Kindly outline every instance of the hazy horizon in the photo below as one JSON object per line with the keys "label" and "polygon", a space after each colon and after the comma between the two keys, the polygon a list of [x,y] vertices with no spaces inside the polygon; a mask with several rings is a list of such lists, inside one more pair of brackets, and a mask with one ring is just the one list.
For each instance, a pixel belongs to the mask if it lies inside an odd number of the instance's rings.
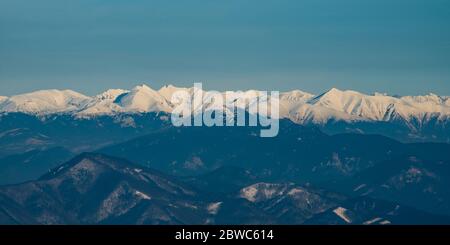
{"label": "hazy horizon", "polygon": [[[53,89],[60,90],[71,90],[82,94],[88,96],[94,96],[102,93],[110,89],[117,89],[130,90],[136,87],[144,84],[153,89],[157,91],[158,90],[165,86],[171,85],[176,87],[189,88],[194,86],[194,83],[183,85],[179,85],[172,83],[168,83],[156,86],[151,83],[145,82],[138,82],[133,85],[126,87],[106,87],[95,92],[91,93],[75,88],[63,87],[58,87],[38,88],[33,90],[25,91],[13,94],[0,94],[0,96],[4,96],[8,97],[45,90],[49,90]],[[296,88],[281,90],[266,90],[270,91],[289,92],[295,90],[299,90],[305,92],[315,95],[319,95],[328,91],[334,88],[343,91],[349,90],[358,92],[369,95],[372,95],[376,93],[385,94],[391,96],[413,96],[434,94],[440,96],[450,96],[450,95],[442,94],[431,92],[422,93],[416,94],[394,94],[387,91],[377,91],[369,92],[361,91],[349,88],[348,89],[336,87],[332,87],[318,92],[310,91],[300,88]],[[231,89],[233,88],[225,89],[217,89],[203,86],[203,90],[213,90],[221,92],[230,91],[237,91],[241,90],[243,91],[255,89],[256,90],[264,90],[262,89],[253,88],[237,89]]]}
{"label": "hazy horizon", "polygon": [[449,1],[403,0],[392,1],[324,0],[291,0],[207,1],[203,0],[181,1],[143,1],[105,0],[87,1],[47,0],[39,1],[5,0],[0,2],[0,94],[8,96],[43,89],[72,89],[85,94],[94,95],[108,88],[129,88],[144,82],[155,88],[168,84],[179,86],[190,86],[195,82],[201,82],[210,90],[235,90],[252,89],[284,91],[298,89],[317,94],[334,87],[344,90],[349,89],[370,94],[376,92],[404,95],[429,94],[450,95],[450,28]]}

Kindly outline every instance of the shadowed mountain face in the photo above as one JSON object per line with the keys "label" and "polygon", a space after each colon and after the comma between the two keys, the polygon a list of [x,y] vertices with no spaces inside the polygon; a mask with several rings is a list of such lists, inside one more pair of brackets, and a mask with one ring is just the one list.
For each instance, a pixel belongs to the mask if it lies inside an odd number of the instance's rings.
{"label": "shadowed mountain face", "polygon": [[410,146],[414,149],[414,151],[395,158],[389,161],[385,161],[362,173],[349,180],[353,187],[353,192],[357,195],[368,195],[377,198],[381,198],[385,200],[392,200],[410,205],[425,210],[429,210],[436,213],[450,214],[450,191],[448,187],[450,184],[450,156],[448,153],[448,146],[437,144],[428,144],[426,145],[418,144]]}
{"label": "shadowed mountain face", "polygon": [[387,222],[400,224],[415,223],[450,223],[449,218],[442,216],[435,216],[397,204],[362,198],[355,200],[346,196],[307,186],[302,186],[294,184],[256,183],[225,194],[212,195],[175,178],[147,168],[133,164],[125,160],[98,154],[82,154],[55,169],[37,180],[16,185],[0,187],[0,223],[5,224],[291,224],[312,223],[333,223],[358,224],[366,222]]}
{"label": "shadowed mountain face", "polygon": [[430,212],[450,215],[450,193],[446,190],[450,180],[450,145],[433,143],[403,144],[382,136],[347,134],[328,136],[313,128],[296,125],[286,121],[281,121],[279,137],[273,138],[261,138],[257,136],[258,128],[169,128],[123,143],[100,150],[103,153],[130,159],[134,162],[177,176],[185,176],[186,181],[200,188],[224,192],[235,191],[247,184],[251,184],[259,181],[276,182],[310,183],[332,191],[337,191],[353,196],[366,196],[398,202]]}
{"label": "shadowed mountain face", "polygon": [[377,162],[388,159],[393,155],[401,154],[408,148],[399,142],[380,136],[348,135],[327,136],[316,128],[300,126],[286,120],[282,120],[280,126],[280,134],[273,138],[259,138],[259,128],[243,127],[215,127],[211,128],[197,127],[167,128],[145,136],[99,150],[103,153],[127,158],[135,162],[175,175],[196,175],[208,172],[224,166],[234,166],[257,171],[260,177],[275,178],[281,177],[287,180],[320,181],[324,178],[329,181],[331,176],[338,178],[345,176],[351,176],[373,165]]}
{"label": "shadowed mountain face", "polygon": [[[11,220],[19,222],[27,217],[33,217],[35,222],[46,224],[94,224],[98,223],[163,224],[189,223],[198,224],[204,222],[206,213],[202,211],[206,205],[197,192],[160,173],[139,167],[123,160],[92,154],[82,154],[52,171],[38,180],[18,185],[3,187],[0,191],[1,195],[6,201],[2,202],[2,210],[9,215]],[[6,204],[15,207],[19,207],[26,212],[28,216],[12,213]]]}

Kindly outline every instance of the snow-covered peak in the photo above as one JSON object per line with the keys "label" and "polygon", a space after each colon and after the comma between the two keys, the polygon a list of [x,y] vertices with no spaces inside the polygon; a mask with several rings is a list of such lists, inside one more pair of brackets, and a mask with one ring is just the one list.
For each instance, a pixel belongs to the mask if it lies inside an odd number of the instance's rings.
{"label": "snow-covered peak", "polygon": [[134,91],[155,91],[152,88],[145,84],[141,84],[136,86],[131,90]]}
{"label": "snow-covered peak", "polygon": [[190,89],[186,88],[177,87],[172,85],[168,85],[161,87],[158,91],[159,94],[164,97],[167,101],[171,101],[172,97],[173,94],[178,91],[185,91],[190,92]]}
{"label": "snow-covered peak", "polygon": [[84,95],[71,90],[41,90],[35,92],[14,96],[7,98],[1,103],[0,112],[22,112],[36,114],[40,114],[57,113],[74,111],[89,101],[90,97]]}
{"label": "snow-covered peak", "polygon": [[375,92],[373,95],[374,96],[388,96],[388,94],[386,93]]}
{"label": "snow-covered peak", "polygon": [[345,100],[349,98],[360,97],[364,95],[358,92],[349,90],[343,91],[336,88],[332,88],[326,92],[319,95],[313,98],[309,101],[312,104],[331,105],[335,105],[340,104],[342,100]]}
{"label": "snow-covered peak", "polygon": [[356,117],[365,120],[383,120],[389,108],[397,104],[402,104],[399,99],[378,93],[374,95],[367,95],[356,91],[348,90],[344,91],[334,88],[310,100],[308,103],[316,107],[322,107],[347,114],[352,117]]}
{"label": "snow-covered peak", "polygon": [[[298,90],[281,93],[279,101],[280,118],[288,118],[297,123],[311,123],[322,124],[331,121],[401,121],[417,125],[432,119],[445,120],[450,119],[450,98],[433,94],[421,96],[407,96],[401,97],[378,93],[369,95],[355,91],[332,88],[328,91],[317,96]],[[170,102],[172,95],[177,91],[185,91],[192,95],[196,92],[200,92],[195,87],[187,88],[176,87],[172,85],[164,86],[157,91],[144,84],[134,87],[131,91],[120,89],[111,89],[91,98],[70,90],[45,90],[9,97],[0,97],[0,112],[20,112],[43,115],[54,113],[68,113],[83,117],[101,115],[111,115],[122,113],[171,112],[175,105]],[[255,90],[248,90],[243,92],[229,91],[221,93],[227,96],[245,96],[248,103],[257,103],[256,98],[261,95],[261,91]],[[221,107],[208,101],[203,107],[209,109]],[[225,105],[225,113],[233,113],[229,105]],[[191,108],[194,113],[200,111],[201,105],[196,108]],[[203,91],[204,97],[207,91]],[[271,103],[270,97],[267,102]]]}
{"label": "snow-covered peak", "polygon": [[128,90],[120,89],[110,89],[102,93],[95,96],[94,99],[99,100],[114,100],[119,96],[121,95],[129,92]]}
{"label": "snow-covered peak", "polygon": [[401,97],[401,99],[410,103],[429,103],[437,105],[445,104],[447,98],[436,95],[437,94],[429,93],[431,94],[420,96],[407,96]]}
{"label": "snow-covered peak", "polygon": [[125,111],[130,112],[160,112],[158,111],[170,112],[171,108],[168,103],[166,99],[160,94],[156,91],[146,85],[142,85],[134,87],[130,92],[123,96],[122,96],[116,100],[116,103],[122,107]]}
{"label": "snow-covered peak", "polygon": [[122,111],[121,110],[120,106],[114,103],[119,97],[129,93],[129,90],[117,89],[110,89],[97,95],[93,98],[83,107],[76,113],[77,116],[82,117],[86,116],[103,115],[107,115],[115,113]]}
{"label": "snow-covered peak", "polygon": [[299,90],[293,90],[293,91],[281,93],[279,102],[280,108],[280,115],[288,115],[292,112],[294,112],[298,111],[300,107],[304,106],[307,101],[311,100],[314,96],[315,95]]}
{"label": "snow-covered peak", "polygon": [[294,111],[291,110],[288,117],[298,121],[325,123],[331,119],[336,120],[353,121],[357,120],[362,121],[370,120],[377,121],[384,121],[403,120],[407,122],[412,120],[419,121],[427,120],[431,117],[439,113],[439,118],[450,116],[450,109],[446,97],[442,97],[432,94],[424,96],[416,96],[394,97],[386,94],[376,93],[373,95],[369,95],[355,91],[348,90],[344,91],[334,88],[326,92],[313,98],[306,103],[309,105],[303,105],[299,107]]}
{"label": "snow-covered peak", "polygon": [[313,98],[314,96],[315,95],[299,90],[295,90],[291,91],[283,93],[280,94],[280,98],[282,101],[286,101],[295,103],[296,102],[305,102]]}
{"label": "snow-covered peak", "polygon": [[423,117],[429,116],[430,114],[434,114],[438,113],[442,115],[442,116],[446,115],[450,115],[450,102],[448,97],[444,97],[429,93],[429,95],[419,96],[405,96],[400,98],[405,104],[416,109],[416,113]]}
{"label": "snow-covered peak", "polygon": [[77,116],[81,117],[101,115],[113,115],[119,113],[134,113],[157,112],[161,111],[170,112],[171,108],[166,99],[158,92],[144,84],[134,87],[131,91],[120,89],[112,89],[105,91],[105,92],[94,97],[93,100],[78,112]]}

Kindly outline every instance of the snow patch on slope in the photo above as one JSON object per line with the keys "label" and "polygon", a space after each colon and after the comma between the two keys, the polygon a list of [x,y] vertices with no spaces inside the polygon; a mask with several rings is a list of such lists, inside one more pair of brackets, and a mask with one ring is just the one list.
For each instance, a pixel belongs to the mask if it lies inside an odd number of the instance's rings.
{"label": "snow patch on slope", "polygon": [[147,200],[151,200],[151,197],[144,193],[139,191],[135,191],[135,195],[142,199]]}
{"label": "snow patch on slope", "polygon": [[209,214],[211,214],[216,215],[219,211],[220,208],[222,204],[222,202],[214,202],[216,203],[212,203],[207,206],[207,210]]}
{"label": "snow patch on slope", "polygon": [[282,195],[287,189],[287,186],[279,184],[265,183],[258,183],[241,189],[240,193],[240,197],[246,199],[251,202],[257,202],[267,200],[272,198],[276,196]]}
{"label": "snow patch on slope", "polygon": [[334,208],[333,213],[334,213],[342,219],[347,223],[352,223],[352,222],[351,218],[347,215],[348,210],[342,207],[339,207],[335,209]]}

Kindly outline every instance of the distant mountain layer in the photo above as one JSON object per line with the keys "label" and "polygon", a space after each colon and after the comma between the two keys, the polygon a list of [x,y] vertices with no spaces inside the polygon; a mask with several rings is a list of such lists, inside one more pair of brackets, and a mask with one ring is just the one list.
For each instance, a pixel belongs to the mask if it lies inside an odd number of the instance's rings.
{"label": "distant mountain layer", "polygon": [[241,128],[229,127],[202,127],[168,128],[118,144],[103,148],[98,151],[108,155],[124,158],[141,165],[150,167],[172,175],[186,177],[189,182],[201,188],[208,188],[213,192],[224,192],[233,191],[256,182],[276,182],[310,183],[316,186],[354,196],[367,196],[396,202],[433,213],[450,215],[450,192],[448,188],[450,184],[450,144],[438,143],[426,143],[404,144],[382,136],[370,135],[344,134],[329,136],[312,127],[307,127],[295,124],[287,120],[282,120],[280,126],[280,134],[273,138],[260,138],[257,133],[259,128],[245,127]]}
{"label": "distant mountain layer", "polygon": [[160,115],[140,114],[132,117],[135,127],[130,127],[128,123],[123,126],[113,121],[127,118],[102,117],[95,119],[83,119],[77,120],[65,115],[40,120],[33,116],[22,114],[11,114],[7,117],[0,119],[0,129],[22,125],[22,129],[9,130],[0,135],[0,173],[1,184],[12,184],[35,179],[46,173],[52,168],[64,162],[73,154],[97,149],[99,153],[126,159],[142,167],[148,167],[176,177],[190,185],[209,193],[230,193],[259,182],[270,183],[284,183],[311,184],[330,191],[336,191],[354,197],[369,197],[401,204],[430,213],[450,215],[450,193],[448,187],[450,183],[450,144],[440,143],[424,143],[406,144],[378,135],[347,134],[331,135],[325,134],[315,127],[299,125],[285,119],[280,120],[280,134],[273,138],[259,138],[259,127],[175,127],[170,124],[163,124],[160,118],[168,116],[162,112]]}
{"label": "distant mountain layer", "polygon": [[43,117],[20,113],[9,113],[6,115],[0,115],[0,158],[10,155],[19,154],[33,150],[40,149],[47,149],[57,147],[62,147],[76,153],[91,151],[103,146],[121,142],[136,137],[144,135],[171,125],[168,115],[151,113],[130,115],[104,116],[100,116],[93,118],[76,119],[69,115],[50,115]]}
{"label": "distant mountain layer", "polygon": [[362,197],[352,198],[308,186],[304,186],[288,183],[268,183],[260,182],[245,186],[235,192],[231,192],[226,195],[215,195],[193,187],[178,179],[148,168],[133,164],[125,160],[98,154],[82,154],[53,170],[37,180],[21,184],[0,187],[0,224],[304,224],[450,224],[450,219],[445,216],[437,216],[394,203]]}
{"label": "distant mountain layer", "polygon": [[0,158],[0,185],[19,183],[27,181],[34,180],[44,173],[70,159],[74,155],[63,148],[56,147],[54,148],[39,150],[33,150],[23,153]]}
{"label": "distant mountain layer", "polygon": [[[368,95],[354,91],[342,91],[334,88],[322,94],[315,95],[297,90],[281,93],[279,98],[280,110],[280,117],[289,119],[300,124],[313,124],[323,128],[325,132],[332,133],[353,132],[382,134],[404,141],[433,141],[450,142],[450,97],[431,94],[423,96],[408,96],[398,97],[381,94]],[[121,114],[130,114],[160,112],[171,113],[174,107],[170,100],[174,92],[182,90],[192,94],[197,90],[193,88],[180,88],[169,85],[156,90],[142,84],[130,90],[112,89],[93,97],[89,97],[73,91],[46,90],[9,97],[0,97],[0,113],[18,112],[42,116],[54,114],[68,114],[78,118],[89,118],[101,116],[113,116]],[[244,91],[247,98],[255,97],[261,92],[256,90]],[[224,107],[225,113],[230,112],[231,108]],[[195,113],[198,108],[192,108]],[[206,109],[212,105],[205,105]]]}

